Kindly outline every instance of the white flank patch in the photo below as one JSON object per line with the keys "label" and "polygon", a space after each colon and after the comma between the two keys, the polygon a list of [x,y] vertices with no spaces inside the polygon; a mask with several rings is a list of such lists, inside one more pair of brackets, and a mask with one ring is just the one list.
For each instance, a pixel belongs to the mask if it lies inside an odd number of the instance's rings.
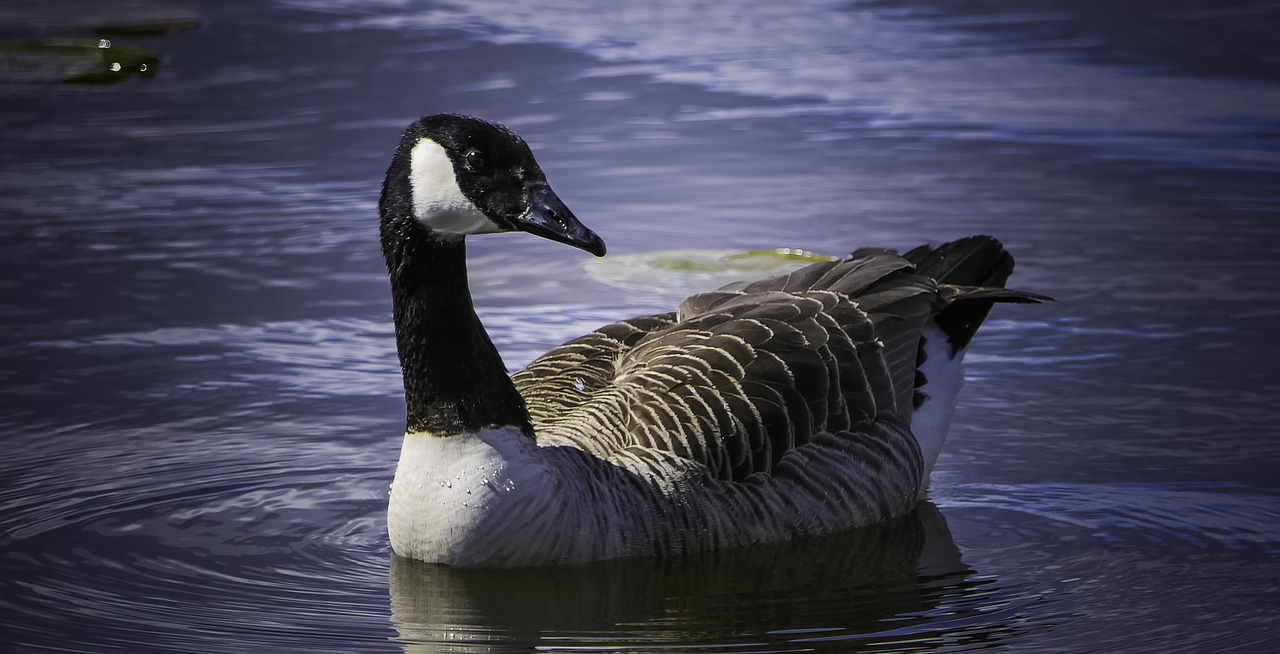
{"label": "white flank patch", "polygon": [[411,157],[410,180],[412,189],[415,217],[425,226],[435,233],[460,235],[471,234],[495,233],[502,230],[485,216],[463,193],[458,185],[452,161],[443,147],[429,138],[424,138],[414,146]]}
{"label": "white flank patch", "polygon": [[951,347],[945,334],[932,321],[922,334],[925,339],[924,351],[927,359],[920,368],[927,380],[927,384],[919,390],[927,396],[921,407],[914,412],[911,427],[921,450],[924,464],[924,474],[919,499],[925,498],[930,476],[945,442],[954,411],[958,394],[964,382],[962,361],[966,350],[961,350],[952,358]]}

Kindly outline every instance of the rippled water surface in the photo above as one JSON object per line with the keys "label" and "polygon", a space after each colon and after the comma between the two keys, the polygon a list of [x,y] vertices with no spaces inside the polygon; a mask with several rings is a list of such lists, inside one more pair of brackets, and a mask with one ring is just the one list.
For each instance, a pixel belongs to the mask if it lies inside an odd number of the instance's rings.
{"label": "rippled water surface", "polygon": [[[83,3],[14,1],[0,13],[0,639],[10,651],[970,651],[1270,651],[1280,633],[1279,383],[1280,189],[1280,6],[1264,2],[970,2],[963,13],[947,2],[639,3],[607,9],[569,0],[542,3],[342,1]],[[755,250],[789,246],[832,255],[867,245],[903,248],[974,233],[997,234],[1020,259],[1014,285],[1058,297],[1056,305],[998,308],[971,351],[967,385],[930,496],[916,516],[854,534],[691,560],[617,562],[551,570],[465,571],[394,559],[385,540],[385,502],[403,427],[403,404],[374,208],[383,170],[404,124],[443,109],[506,121],[529,139],[560,196],[622,256],[620,267],[523,234],[471,239],[471,285],[482,317],[513,370],[560,341],[610,320],[668,308],[686,291],[718,284],[716,276],[643,266],[668,250]]]}

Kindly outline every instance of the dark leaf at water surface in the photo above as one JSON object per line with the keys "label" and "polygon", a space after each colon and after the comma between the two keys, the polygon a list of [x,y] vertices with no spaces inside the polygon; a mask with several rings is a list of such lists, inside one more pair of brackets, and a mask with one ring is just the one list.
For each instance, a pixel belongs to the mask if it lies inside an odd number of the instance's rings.
{"label": "dark leaf at water surface", "polygon": [[16,34],[47,36],[54,35],[162,35],[170,32],[191,29],[201,24],[201,15],[195,8],[175,3],[151,0],[8,0],[0,6],[0,36],[10,37]]}
{"label": "dark leaf at water surface", "polygon": [[117,83],[136,76],[145,79],[153,78],[158,71],[161,56],[149,50],[112,41],[111,37],[147,38],[195,28],[201,24],[201,15],[193,8],[177,4],[147,0],[110,0],[99,2],[84,0],[15,0],[0,5],[0,83],[65,83],[83,85],[104,85]]}
{"label": "dark leaf at water surface", "polygon": [[61,40],[0,42],[0,82],[64,82],[70,84],[99,85],[118,83],[134,76],[149,80],[157,74],[160,60],[154,53],[128,46],[112,46],[108,40]]}

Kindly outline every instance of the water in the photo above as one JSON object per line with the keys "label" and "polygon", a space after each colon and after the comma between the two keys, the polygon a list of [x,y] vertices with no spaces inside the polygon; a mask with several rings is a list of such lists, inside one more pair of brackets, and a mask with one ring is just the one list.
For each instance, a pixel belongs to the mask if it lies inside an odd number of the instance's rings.
{"label": "water", "polygon": [[[124,12],[14,1],[0,25],[5,43],[42,36],[83,39],[74,54],[0,48],[0,270],[0,636],[11,651],[972,651],[1269,651],[1277,635],[1280,537],[1275,321],[1280,312],[1280,104],[1274,3],[1011,3],[863,2],[764,7],[748,2],[666,3],[602,10],[566,0],[534,6],[283,0],[258,3],[133,4],[181,32],[59,31],[137,18]],[[392,559],[383,514],[404,417],[386,284],[375,235],[377,187],[400,130],[414,117],[441,109],[502,119],[527,137],[562,198],[622,256],[673,250],[796,247],[834,255],[861,245],[904,247],[979,232],[999,235],[1020,259],[1014,285],[1059,298],[1057,305],[998,308],[970,354],[969,381],[922,513],[882,529],[695,560],[618,562],[575,568],[510,572],[456,570]],[[700,279],[609,285],[582,253],[521,234],[472,239],[472,287],[482,316],[513,369],[566,338],[609,320],[667,308]],[[130,55],[115,85],[59,84],[94,67],[100,37]],[[158,61],[145,80],[136,61]]]}

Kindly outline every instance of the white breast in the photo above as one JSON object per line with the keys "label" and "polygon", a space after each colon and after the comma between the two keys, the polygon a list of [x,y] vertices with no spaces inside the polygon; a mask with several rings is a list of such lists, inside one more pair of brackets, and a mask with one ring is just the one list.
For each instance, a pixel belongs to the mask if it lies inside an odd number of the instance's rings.
{"label": "white breast", "polygon": [[388,527],[392,547],[400,556],[449,563],[462,563],[485,556],[484,546],[493,521],[506,523],[501,531],[509,533],[512,525],[536,519],[539,501],[544,502],[552,484],[533,452],[537,446],[515,429],[510,428],[460,436],[440,437],[425,433],[406,434],[390,495]]}

